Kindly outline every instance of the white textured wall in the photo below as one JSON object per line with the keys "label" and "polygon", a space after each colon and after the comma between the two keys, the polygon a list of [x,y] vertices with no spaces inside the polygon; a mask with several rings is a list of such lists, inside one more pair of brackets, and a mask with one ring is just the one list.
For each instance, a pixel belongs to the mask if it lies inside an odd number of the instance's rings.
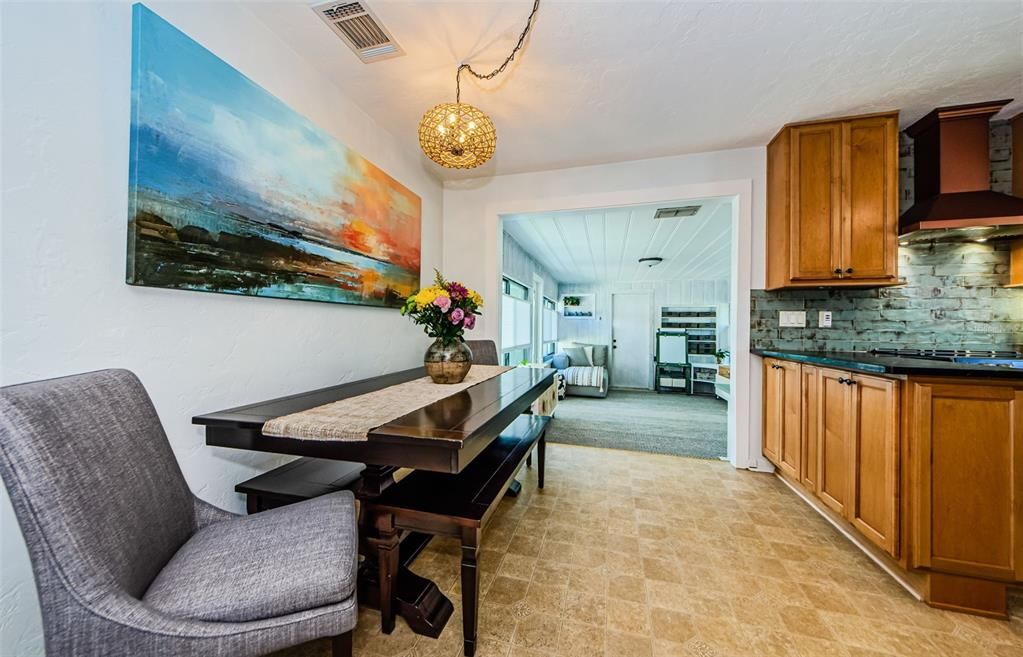
{"label": "white textured wall", "polygon": [[[108,367],[134,369],[150,391],[190,486],[203,498],[239,512],[243,506],[233,484],[277,463],[276,457],[205,447],[201,429],[189,423],[194,414],[417,365],[429,340],[394,310],[134,287],[124,284],[127,208],[131,8],[127,2],[51,3],[3,3],[3,154],[0,304],[2,339],[0,375],[4,384]],[[413,139],[395,139],[347,99],[335,80],[321,77],[239,4],[228,2],[151,2],[151,8],[294,108],[394,176],[423,198],[423,274],[440,265],[442,190],[425,172]],[[2,543],[0,579],[0,655],[42,655],[41,627],[28,558],[5,493],[1,501]]]}

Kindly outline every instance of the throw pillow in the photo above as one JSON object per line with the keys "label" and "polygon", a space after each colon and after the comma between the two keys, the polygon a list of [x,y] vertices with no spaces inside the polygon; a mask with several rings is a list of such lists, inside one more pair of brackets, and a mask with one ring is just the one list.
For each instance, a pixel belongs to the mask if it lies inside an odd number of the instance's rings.
{"label": "throw pillow", "polygon": [[584,345],[583,348],[589,365],[592,366],[594,365],[594,350],[593,346]]}
{"label": "throw pillow", "polygon": [[570,366],[570,360],[568,355],[564,353],[556,353],[552,358],[551,365],[556,369],[561,370],[565,369]]}
{"label": "throw pillow", "polygon": [[580,346],[572,346],[570,347],[565,347],[564,350],[570,361],[571,366],[578,367],[591,366],[591,362],[586,353],[584,348]]}

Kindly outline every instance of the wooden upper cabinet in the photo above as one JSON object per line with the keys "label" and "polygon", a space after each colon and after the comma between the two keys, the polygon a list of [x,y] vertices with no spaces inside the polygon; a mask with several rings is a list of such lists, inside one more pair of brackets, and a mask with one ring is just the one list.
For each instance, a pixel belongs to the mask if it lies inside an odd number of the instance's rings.
{"label": "wooden upper cabinet", "polygon": [[852,419],[851,464],[852,488],[847,518],[867,538],[893,556],[899,556],[899,494],[900,404],[898,381],[863,375],[852,375]]}
{"label": "wooden upper cabinet", "polygon": [[836,122],[791,128],[791,168],[789,193],[792,199],[789,226],[790,237],[789,276],[792,281],[815,281],[831,278],[840,265],[841,233],[841,214],[842,126]]}
{"label": "wooden upper cabinet", "polygon": [[898,139],[897,112],[788,125],[767,146],[767,289],[792,287],[889,285],[897,283],[898,177]]}
{"label": "wooden upper cabinet", "polygon": [[841,262],[843,279],[894,279],[897,271],[898,189],[898,141],[897,118],[892,115],[847,121],[842,123],[843,137],[842,231]]}

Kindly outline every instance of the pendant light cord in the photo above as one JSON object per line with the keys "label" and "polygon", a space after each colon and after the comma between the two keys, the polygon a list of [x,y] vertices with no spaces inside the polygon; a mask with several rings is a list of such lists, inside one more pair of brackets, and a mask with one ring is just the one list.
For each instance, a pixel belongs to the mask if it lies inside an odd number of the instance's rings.
{"label": "pendant light cord", "polygon": [[463,63],[458,67],[456,75],[456,103],[460,103],[460,76],[463,70],[467,71],[473,76],[478,79],[487,80],[491,79],[502,73],[513,60],[522,47],[527,36],[532,26],[533,20],[538,10],[540,0],[534,0],[532,9],[527,19],[526,25],[521,33],[515,46],[512,51],[500,66],[487,74],[481,74],[477,72],[467,63]]}

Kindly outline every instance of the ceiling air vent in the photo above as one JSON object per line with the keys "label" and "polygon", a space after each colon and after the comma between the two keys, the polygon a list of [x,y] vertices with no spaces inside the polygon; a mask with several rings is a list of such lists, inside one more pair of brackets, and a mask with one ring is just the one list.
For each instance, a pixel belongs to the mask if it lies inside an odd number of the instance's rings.
{"label": "ceiling air vent", "polygon": [[689,205],[691,206],[686,206],[667,208],[659,208],[656,212],[654,218],[657,219],[674,218],[689,217],[694,216],[700,210],[701,206],[699,205]]}
{"label": "ceiling air vent", "polygon": [[320,17],[357,55],[364,63],[368,63],[404,54],[403,50],[396,43],[388,32],[362,2],[328,2],[314,5],[313,9]]}

